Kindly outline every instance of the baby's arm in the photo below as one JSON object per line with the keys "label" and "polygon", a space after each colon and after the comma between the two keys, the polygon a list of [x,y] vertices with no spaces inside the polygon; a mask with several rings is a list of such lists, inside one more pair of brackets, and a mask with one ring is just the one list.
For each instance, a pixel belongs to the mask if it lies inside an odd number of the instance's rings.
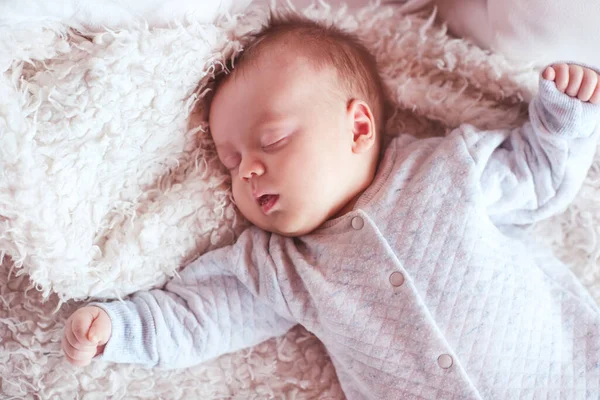
{"label": "baby's arm", "polygon": [[464,138],[470,146],[475,162],[482,166],[481,185],[488,214],[496,224],[528,224],[564,211],[578,192],[590,166],[596,149],[600,116],[600,85],[597,71],[576,65],[558,64],[547,68],[540,80],[540,91],[529,107],[530,121],[515,130],[502,130],[486,132],[475,132],[469,127],[462,127]]}
{"label": "baby's arm", "polygon": [[[286,319],[273,309],[273,305],[279,306],[285,303],[278,288],[273,262],[268,255],[268,238],[261,236],[256,240],[247,230],[234,245],[207,253],[185,268],[178,277],[167,283],[163,289],[137,293],[125,302],[96,303],[86,309],[98,307],[106,312],[111,322],[110,337],[99,357],[106,361],[141,364],[147,367],[176,368],[187,367],[218,356],[257,344],[269,338],[283,334],[295,324],[288,315]],[[75,364],[85,366],[94,350],[88,347],[82,351],[83,361]],[[67,324],[65,338],[70,333]],[[285,306],[278,309],[285,314]],[[88,334],[87,340],[91,340],[92,335]]]}

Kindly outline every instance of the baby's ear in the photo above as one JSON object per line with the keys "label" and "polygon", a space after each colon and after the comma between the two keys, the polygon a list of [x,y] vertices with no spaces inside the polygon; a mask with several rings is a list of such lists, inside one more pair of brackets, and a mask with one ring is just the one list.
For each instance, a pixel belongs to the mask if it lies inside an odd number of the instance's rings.
{"label": "baby's ear", "polygon": [[376,131],[374,117],[367,103],[361,100],[354,99],[349,101],[347,109],[348,113],[348,117],[352,128],[353,138],[353,153],[364,153],[373,147],[376,143]]}

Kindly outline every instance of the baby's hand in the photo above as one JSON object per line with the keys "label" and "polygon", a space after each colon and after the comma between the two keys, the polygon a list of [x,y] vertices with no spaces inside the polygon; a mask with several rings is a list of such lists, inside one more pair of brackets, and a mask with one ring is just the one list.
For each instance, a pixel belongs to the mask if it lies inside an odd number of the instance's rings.
{"label": "baby's hand", "polygon": [[593,104],[600,104],[600,82],[599,75],[594,70],[576,65],[560,64],[555,64],[545,69],[542,76],[547,80],[554,81],[558,90],[572,97],[576,97],[580,100],[585,102],[588,101]]}
{"label": "baby's hand", "polygon": [[112,329],[112,324],[109,316],[103,309],[93,306],[87,306],[79,309],[69,317],[66,323],[65,329],[62,341],[62,348],[68,361],[72,364],[78,366],[87,366],[95,356],[102,353],[106,344],[110,337]]}

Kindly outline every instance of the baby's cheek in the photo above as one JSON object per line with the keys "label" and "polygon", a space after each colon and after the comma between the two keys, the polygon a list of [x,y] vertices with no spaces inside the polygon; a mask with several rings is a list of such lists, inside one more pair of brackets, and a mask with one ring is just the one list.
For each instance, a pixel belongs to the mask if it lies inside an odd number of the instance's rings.
{"label": "baby's cheek", "polygon": [[236,187],[235,183],[232,188],[232,194],[233,202],[238,209],[240,209],[240,211],[244,212],[245,204],[240,192]]}
{"label": "baby's cheek", "polygon": [[245,193],[241,190],[234,189],[232,191],[234,204],[245,218],[249,220],[252,224],[260,226],[258,219],[258,209],[253,198]]}

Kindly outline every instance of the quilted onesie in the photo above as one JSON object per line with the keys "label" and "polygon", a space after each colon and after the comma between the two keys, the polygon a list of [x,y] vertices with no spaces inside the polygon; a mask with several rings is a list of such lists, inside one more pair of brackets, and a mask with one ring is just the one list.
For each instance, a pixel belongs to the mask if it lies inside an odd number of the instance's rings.
{"label": "quilted onesie", "polygon": [[530,105],[530,121],[519,129],[482,131],[465,124],[443,138],[418,139],[404,134],[389,142],[372,185],[363,193],[350,213],[329,221],[311,234],[295,238],[282,237],[251,226],[233,245],[202,255],[162,289],[136,293],[126,302],[92,303],[106,310],[112,321],[112,335],[101,358],[116,362],[139,363],[149,367],[176,368],[190,366],[282,334],[299,322],[326,345],[348,399],[598,399],[600,395],[600,310],[568,268],[522,233],[522,226],[563,211],[577,194],[595,153],[600,107],[573,99],[557,91],[553,83],[541,80],[539,94]]}

